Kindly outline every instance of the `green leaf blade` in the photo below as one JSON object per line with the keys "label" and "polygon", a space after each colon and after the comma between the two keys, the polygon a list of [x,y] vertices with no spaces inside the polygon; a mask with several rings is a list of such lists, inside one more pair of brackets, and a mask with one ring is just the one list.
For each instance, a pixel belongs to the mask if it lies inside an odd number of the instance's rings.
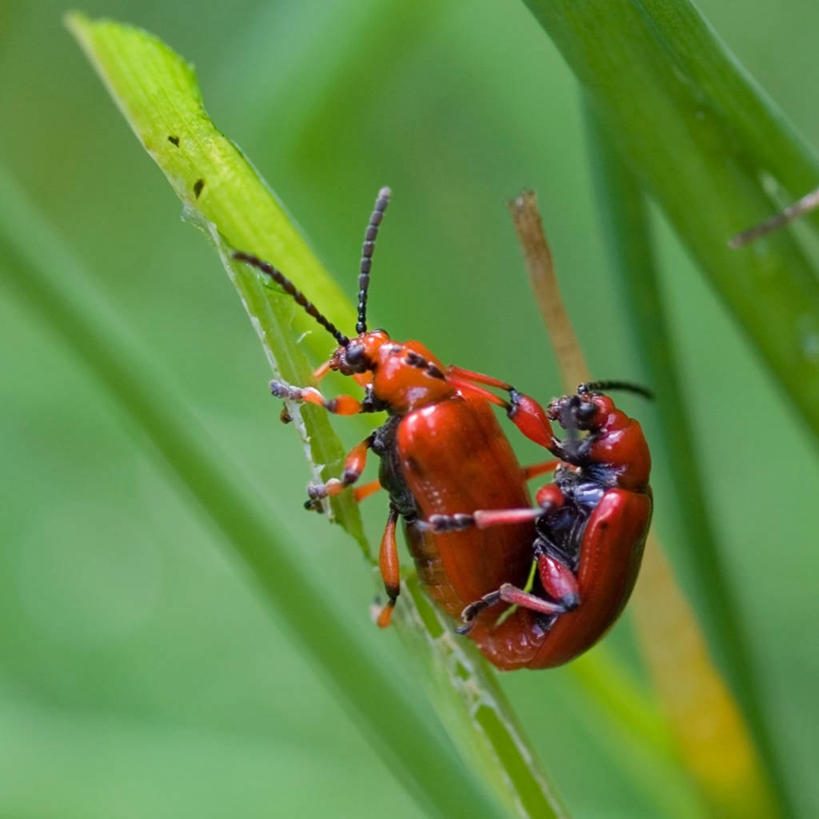
{"label": "green leaf blade", "polygon": [[[66,24],[77,39],[144,148],[156,162],[183,203],[184,217],[203,229],[213,241],[249,315],[276,377],[297,385],[312,383],[311,362],[325,360],[334,343],[290,298],[267,286],[262,275],[231,259],[233,250],[242,250],[272,261],[342,327],[354,326],[355,315],[345,296],[321,265],[285,211],[238,148],[216,129],[207,116],[193,67],[150,32],[106,20],[92,21],[77,13],[66,16]],[[316,482],[339,473],[345,455],[325,413],[291,407],[291,414],[302,437]],[[336,518],[368,553],[358,510],[350,495],[341,495],[330,502]]]}
{"label": "green leaf blade", "polygon": [[[661,290],[647,203],[634,175],[619,159],[591,110],[587,108],[587,129],[597,197],[601,204],[603,233],[625,297],[623,308],[631,314],[635,346],[657,398],[657,420],[663,433],[654,457],[670,472],[690,554],[700,579],[701,598],[736,693],[773,775],[777,777],[779,765],[764,717],[758,683],[751,661],[747,635],[737,613],[736,595],[717,546],[698,457]],[[687,643],[698,642],[707,655],[698,624],[684,601],[676,606],[672,593],[637,591],[633,611],[644,635],[644,654],[675,726],[677,737],[688,767],[718,815],[742,817],[778,815],[775,794],[736,702],[710,658],[695,664],[682,653],[675,656],[677,663],[668,662],[673,653],[664,642],[669,639],[662,623],[674,619],[690,622]],[[695,729],[701,718],[724,727],[723,733],[704,736]],[[656,619],[656,607],[665,605],[664,618]],[[691,696],[691,691],[704,692],[699,700]],[[781,780],[776,783],[783,795],[785,786]]]}
{"label": "green leaf blade", "polygon": [[[624,1],[576,4],[562,0],[527,0],[527,5],[551,37],[587,90],[598,117],[623,158],[662,208],[787,394],[815,432],[819,432],[819,356],[815,355],[819,336],[819,286],[816,272],[795,239],[785,230],[738,252],[727,247],[729,237],[778,207],[766,190],[763,170],[780,175],[783,188],[792,189],[805,174],[802,193],[815,183],[814,163],[777,114],[771,113],[763,121],[768,134],[776,134],[776,144],[791,146],[772,167],[769,147],[763,154],[759,138],[747,142],[748,118],[742,120],[726,100],[730,89],[741,86],[746,97],[754,92],[731,60],[718,60],[723,80],[700,86],[698,80],[709,65],[695,55],[694,34],[702,40],[702,31],[691,31],[689,52],[679,57],[675,39],[685,33],[668,34],[674,22],[653,13],[670,5]],[[757,100],[757,112],[770,107]],[[687,70],[698,59],[698,71]]]}

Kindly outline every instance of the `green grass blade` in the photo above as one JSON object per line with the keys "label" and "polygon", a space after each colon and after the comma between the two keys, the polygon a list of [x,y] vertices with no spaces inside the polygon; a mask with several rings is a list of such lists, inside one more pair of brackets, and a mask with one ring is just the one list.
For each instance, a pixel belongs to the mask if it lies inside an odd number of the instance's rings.
{"label": "green grass blade", "polygon": [[655,198],[796,407],[815,432],[819,432],[819,288],[816,273],[792,235],[785,230],[740,251],[729,249],[727,239],[778,207],[766,190],[771,182],[797,195],[814,187],[819,176],[817,163],[718,42],[688,2],[618,0],[578,3],[568,0],[526,0],[527,5],[548,33],[588,92],[601,123],[646,190]]}
{"label": "green grass blade", "polygon": [[449,619],[434,606],[421,587],[416,575],[405,583],[404,591],[413,597],[414,607],[399,606],[394,615],[397,624],[404,624],[399,633],[406,646],[427,668],[423,683],[432,701],[436,702],[439,715],[451,736],[461,738],[459,744],[472,768],[481,771],[485,781],[500,795],[513,793],[514,797],[510,805],[514,814],[523,817],[562,817],[568,815],[553,787],[541,770],[541,766],[497,681],[497,676],[470,641],[455,638]]}
{"label": "green grass blade", "polygon": [[[736,134],[744,152],[755,162],[756,172],[781,185],[781,204],[785,204],[819,182],[819,161],[763,90],[730,51],[691,2],[671,3],[666,0],[635,0],[635,5],[652,32],[681,71],[695,82],[719,109]],[[819,213],[810,217],[814,226],[819,225]],[[761,212],[759,218],[768,216],[768,212]]]}
{"label": "green grass blade", "polygon": [[[345,297],[317,260],[292,221],[239,149],[219,132],[207,117],[192,67],[150,34],[105,21],[93,24],[75,14],[66,22],[98,71],[145,149],[155,160],[182,201],[184,216],[204,230],[214,243],[248,313],[276,377],[301,385],[313,383],[307,353],[316,362],[333,350],[334,341],[287,296],[270,287],[264,276],[229,258],[236,248],[272,260],[319,304],[337,326],[353,328],[356,317]],[[317,481],[340,473],[344,453],[324,411],[291,406],[291,414],[301,434]],[[337,520],[366,548],[359,513],[351,498],[343,495],[331,503]],[[140,63],[131,59],[135,45],[139,45]]]}
{"label": "green grass blade", "polygon": [[[253,273],[231,262],[230,250],[240,248],[272,260],[329,313],[332,320],[345,329],[354,326],[354,313],[346,298],[339,293],[270,192],[238,150],[216,130],[205,113],[192,69],[163,43],[144,31],[106,21],[94,22],[73,14],[68,23],[143,145],[159,165],[185,205],[187,217],[206,230],[218,250],[256,328],[275,371],[294,384],[310,383],[310,369],[303,352],[294,341],[300,329],[315,331],[315,325],[293,306],[290,298],[280,298]],[[483,661],[471,651],[469,663],[454,662],[451,632],[431,640],[425,632],[415,641],[415,655],[426,681],[448,677],[460,685],[433,685],[433,703],[461,751],[482,781],[487,782],[512,814],[523,816],[562,816],[562,809]],[[324,411],[303,410],[314,463],[332,463],[314,449],[332,435]],[[416,592],[401,599],[404,615],[418,627],[429,626],[431,619],[422,617],[410,602],[414,597],[420,604],[426,599]],[[314,331],[307,339],[317,360],[328,351],[327,337]],[[436,763],[422,756],[414,762],[440,778]],[[357,512],[341,519],[353,533],[359,534]],[[337,475],[341,468],[336,457],[327,473]],[[479,815],[491,815],[495,809],[486,802]],[[375,706],[386,721],[393,710]],[[455,646],[454,654],[469,652],[469,646]],[[469,665],[467,683],[460,677]],[[457,813],[472,813],[464,804]],[[459,783],[455,791],[461,795],[465,786]],[[477,719],[476,696],[482,706]],[[333,442],[331,452],[341,453]]]}
{"label": "green grass blade", "polygon": [[[697,462],[695,446],[658,282],[647,202],[636,178],[618,157],[591,109],[587,108],[590,152],[606,242],[624,294],[624,310],[632,316],[636,349],[657,399],[657,417],[662,433],[659,461],[668,465],[690,554],[695,564],[709,621],[716,631],[717,641],[735,689],[784,799],[784,785],[764,718],[759,688],[751,663],[747,637],[740,622],[728,574],[720,558],[708,512]],[[720,816],[769,816],[773,814],[771,790],[748,737],[723,687],[715,669],[707,663],[690,663],[672,670],[675,680],[670,684],[662,666],[669,650],[662,646],[649,646],[646,653],[677,730],[686,760]],[[725,734],[700,735],[696,727],[712,706],[711,723],[725,728]],[[719,692],[692,702],[690,691]],[[654,615],[649,611],[645,619],[649,621]]]}
{"label": "green grass blade", "polygon": [[[273,612],[323,672],[325,680],[354,711],[357,723],[382,754],[385,761],[423,807],[434,815],[451,817],[463,811],[476,816],[503,816],[487,798],[486,793],[465,770],[453,750],[397,688],[391,672],[380,664],[368,636],[346,626],[312,581],[312,566],[282,542],[282,530],[254,489],[243,483],[167,380],[131,343],[119,318],[111,314],[92,291],[79,291],[77,284],[87,278],[69,252],[21,196],[10,179],[0,173],[0,250],[9,262],[3,272],[4,284],[46,324],[83,362],[139,430],[146,435],[172,475],[179,480],[222,534],[250,573]],[[327,623],[333,623],[333,639],[327,639]]]}

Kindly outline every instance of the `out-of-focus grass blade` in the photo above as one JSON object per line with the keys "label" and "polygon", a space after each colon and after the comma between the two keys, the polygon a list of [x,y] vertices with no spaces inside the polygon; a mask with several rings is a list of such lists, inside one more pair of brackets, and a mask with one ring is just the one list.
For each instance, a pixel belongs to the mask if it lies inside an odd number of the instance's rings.
{"label": "out-of-focus grass blade", "polygon": [[[656,399],[662,438],[659,458],[669,466],[690,552],[694,555],[701,584],[708,588],[704,598],[710,608],[710,620],[718,625],[720,646],[727,654],[728,666],[734,673],[733,681],[766,755],[777,769],[759,700],[758,688],[725,568],[720,561],[700,479],[694,443],[658,283],[645,196],[633,174],[617,156],[590,106],[587,115],[592,164],[610,258],[623,284],[625,314],[630,316],[636,343]],[[743,719],[721,677],[709,659],[705,640],[656,543],[649,542],[641,581],[636,591],[633,607],[648,665],[671,717],[684,759],[719,816],[747,817],[776,815],[769,783]]]}
{"label": "out-of-focus grass blade", "polygon": [[[276,376],[299,385],[313,383],[305,346],[315,361],[325,357],[335,342],[287,296],[270,287],[264,276],[231,259],[232,250],[243,250],[274,262],[340,327],[353,328],[356,318],[347,300],[317,260],[281,205],[238,149],[215,128],[205,112],[193,69],[157,38],[145,32],[106,21],[91,23],[80,15],[70,15],[66,22],[107,86],[144,148],[155,160],[182,201],[185,217],[203,229],[214,243],[246,309]],[[304,441],[316,480],[339,474],[344,453],[324,411],[294,406],[289,408]],[[337,519],[366,549],[360,516],[348,492],[331,502]]]}
{"label": "out-of-focus grass blade", "polygon": [[639,585],[631,602],[631,611],[639,634],[642,652],[671,723],[681,758],[716,817],[765,819],[788,814],[778,809],[770,780],[758,754],[747,724],[730,690],[711,660],[703,634],[691,609],[675,580],[670,566],[654,535],[650,533]]}
{"label": "out-of-focus grass blade", "polygon": [[472,738],[470,744],[463,746],[465,754],[498,794],[508,793],[513,784],[515,814],[524,817],[568,816],[553,787],[541,770],[541,766],[497,681],[496,674],[470,641],[461,639],[453,632],[450,619],[436,608],[421,587],[416,575],[404,583],[404,590],[414,601],[414,607],[399,606],[394,615],[396,623],[402,623],[401,638],[409,650],[426,662],[428,672],[423,682],[431,698],[437,703],[438,713],[451,736]]}
{"label": "out-of-focus grass blade", "polygon": [[[791,126],[773,102],[729,50],[691,1],[673,2],[666,0],[634,0],[633,4],[658,42],[664,47],[668,56],[690,80],[695,83],[730,126],[740,141],[739,150],[752,159],[763,183],[777,182],[782,188],[771,193],[783,197],[782,204],[806,191],[806,183],[813,185],[819,178],[819,160]],[[819,215],[812,218],[813,227],[819,226]],[[758,217],[769,215],[763,211]]]}
{"label": "out-of-focus grass blade", "polygon": [[[282,543],[282,527],[275,521],[254,487],[243,481],[176,393],[169,381],[133,344],[120,318],[112,314],[85,282],[89,279],[67,249],[22,196],[10,178],[0,171],[0,257],[9,261],[2,272],[5,287],[30,308],[77,355],[135,425],[150,441],[166,467],[186,488],[245,565],[277,617],[322,672],[325,680],[352,710],[358,724],[408,791],[432,814],[448,818],[465,809],[470,815],[502,816],[483,788],[463,767],[452,748],[396,686],[391,670],[383,668],[368,636],[348,627],[314,584],[312,566]],[[328,623],[332,623],[332,639],[327,639]]]}
{"label": "out-of-focus grass blade", "polygon": [[[295,340],[299,329],[317,329],[287,298],[278,298],[252,271],[231,261],[230,253],[235,247],[268,258],[288,273],[342,327],[353,328],[355,314],[345,297],[339,293],[261,179],[237,149],[212,124],[205,113],[192,69],[156,37],[137,29],[107,21],[92,22],[73,14],[67,22],[145,148],[160,166],[184,203],[189,217],[209,233],[244,302],[273,367],[286,380],[299,384],[310,383],[310,368]],[[422,632],[414,653],[433,692],[433,702],[449,732],[478,777],[490,786],[513,814],[525,817],[564,815],[560,805],[494,682],[485,662],[463,641],[455,645],[452,633],[428,640],[425,631],[433,621],[418,612],[411,600],[428,603],[418,592],[402,597],[400,611]],[[329,459],[316,459],[316,447],[332,434],[323,411],[304,410],[314,462],[325,465]],[[375,699],[369,718],[390,721],[392,710]],[[412,765],[424,765],[432,777],[443,776],[435,763],[421,755]],[[452,793],[474,795],[463,780],[451,780]],[[358,536],[360,532],[357,513],[341,520]],[[317,339],[318,349],[326,356],[327,342],[322,332],[309,337]],[[443,675],[460,684],[444,686],[433,683]],[[486,802],[477,815],[494,814],[495,807]],[[475,810],[462,805],[456,814],[472,814]],[[334,633],[332,643],[342,645],[345,640]],[[338,474],[340,467],[336,459],[331,474]],[[386,759],[397,762],[399,758],[389,753]],[[333,442],[332,454],[341,452]],[[318,630],[323,641],[326,628]],[[456,659],[469,656],[468,663]]]}
{"label": "out-of-focus grass blade", "polygon": [[[708,656],[703,635],[685,599],[676,584],[656,535],[650,535],[631,609],[635,614],[643,653],[671,721],[677,743],[688,768],[719,815],[768,817],[773,813],[771,793],[741,715],[721,677]],[[642,349],[649,349],[651,385],[657,388],[663,409],[676,388],[674,369],[653,272],[653,260],[642,193],[623,164],[597,150],[594,157],[601,197],[611,218],[608,233],[612,254],[626,282],[629,309],[638,314]],[[509,203],[523,248],[532,286],[558,360],[565,390],[592,378],[560,296],[559,287],[534,194],[526,191]],[[612,713],[625,711],[624,723],[640,728],[656,741],[664,739],[661,727],[646,711],[636,708],[630,697],[623,698],[611,679],[595,674],[596,650],[572,664],[572,672],[588,686],[598,682],[601,700],[620,695]],[[694,496],[687,513],[697,516],[690,530],[713,548],[701,497],[696,495],[697,475],[690,457],[681,473],[680,492]],[[688,430],[680,395],[668,428]],[[690,436],[682,435],[674,454],[690,454]],[[638,279],[646,285],[635,294]]]}
{"label": "out-of-focus grass blade", "polygon": [[524,0],[586,88],[602,125],[632,170],[661,207],[807,422],[819,433],[819,285],[815,271],[791,234],[784,230],[739,251],[728,248],[728,238],[780,208],[767,191],[771,184],[781,186],[792,199],[817,186],[819,165],[789,129],[781,115],[763,97],[687,0],[610,0],[578,3],[573,0]]}

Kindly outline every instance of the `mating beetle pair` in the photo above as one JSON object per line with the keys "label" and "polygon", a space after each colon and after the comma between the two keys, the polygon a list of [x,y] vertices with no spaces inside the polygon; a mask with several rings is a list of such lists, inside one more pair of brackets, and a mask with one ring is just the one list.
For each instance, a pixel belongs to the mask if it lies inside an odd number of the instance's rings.
{"label": "mating beetle pair", "polygon": [[[425,346],[416,341],[394,342],[384,330],[367,331],[366,312],[370,269],[375,240],[391,191],[380,190],[365,235],[359,278],[357,335],[350,339],[329,322],[281,272],[253,255],[237,252],[233,257],[260,270],[278,284],[337,340],[337,350],[315,373],[317,381],[332,370],[351,377],[366,391],[362,401],[348,394],[327,400],[316,387],[298,387],[275,381],[270,385],[274,396],[318,405],[338,415],[386,411],[389,419],[347,454],[341,476],[309,488],[308,507],[357,483],[371,449],[380,459],[379,480],[354,489],[358,500],[384,487],[389,496],[389,512],[380,548],[379,563],[389,601],[379,615],[378,625],[387,626],[401,587],[395,525],[403,518],[408,544],[428,593],[447,613],[464,621],[458,632],[468,634],[488,660],[501,669],[546,668],[566,662],[594,645],[621,613],[636,580],[652,510],[649,485],[650,456],[639,423],[623,414],[602,390],[617,388],[646,391],[620,381],[582,384],[577,393],[554,400],[546,409],[505,382],[440,362]],[[524,469],[520,466],[490,406],[500,406],[523,434],[549,451],[556,459]],[[539,490],[533,507],[525,482],[554,469],[554,479]],[[552,421],[568,431],[563,441],[553,435]],[[536,567],[531,588],[526,588],[534,560]],[[492,389],[507,393],[502,399]]]}

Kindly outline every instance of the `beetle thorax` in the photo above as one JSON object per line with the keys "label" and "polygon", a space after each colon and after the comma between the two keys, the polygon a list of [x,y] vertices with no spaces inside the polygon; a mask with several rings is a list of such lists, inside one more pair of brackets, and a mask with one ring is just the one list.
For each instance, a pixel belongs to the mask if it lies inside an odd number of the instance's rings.
{"label": "beetle thorax", "polygon": [[380,349],[377,363],[373,369],[373,392],[378,399],[388,404],[393,413],[402,415],[425,406],[453,397],[458,391],[446,378],[444,365],[423,345],[414,340],[402,343],[391,342],[383,344]]}

